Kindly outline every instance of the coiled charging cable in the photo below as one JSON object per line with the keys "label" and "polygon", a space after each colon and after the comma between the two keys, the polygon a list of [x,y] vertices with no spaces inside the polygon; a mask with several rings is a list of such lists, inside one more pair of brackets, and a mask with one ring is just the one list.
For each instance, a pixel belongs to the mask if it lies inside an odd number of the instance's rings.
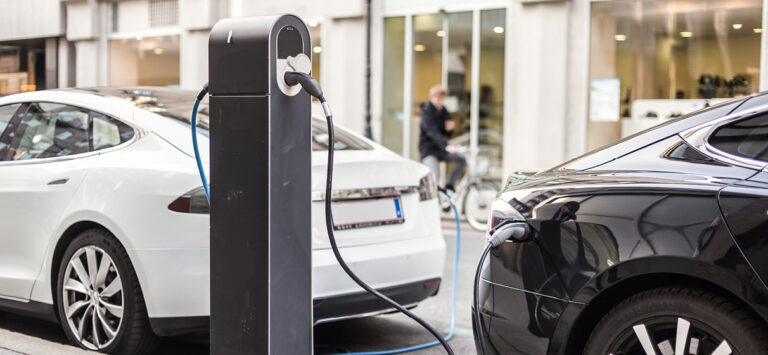
{"label": "coiled charging cable", "polygon": [[[326,227],[333,253],[339,264],[351,279],[367,292],[384,301],[402,313],[411,318],[432,334],[445,349],[448,354],[453,355],[453,350],[443,337],[425,321],[385,295],[374,289],[361,280],[348,266],[339,252],[333,229],[331,205],[334,152],[334,129],[331,110],[323,95],[320,85],[308,74],[299,72],[286,72],[284,76],[285,83],[291,86],[299,84],[311,95],[320,101],[325,115],[329,136],[325,198],[325,215]],[[197,110],[200,103],[208,91],[207,83],[197,96],[191,117],[192,132],[195,157],[208,200],[210,201],[210,195],[207,182],[197,146],[196,121]]]}

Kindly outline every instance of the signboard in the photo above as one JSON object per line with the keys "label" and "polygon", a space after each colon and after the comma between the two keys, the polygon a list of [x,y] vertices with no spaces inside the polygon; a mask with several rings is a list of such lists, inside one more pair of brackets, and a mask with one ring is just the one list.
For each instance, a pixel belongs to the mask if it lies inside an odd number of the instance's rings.
{"label": "signboard", "polygon": [[590,97],[590,121],[617,122],[620,117],[620,79],[616,78],[600,78],[591,80]]}

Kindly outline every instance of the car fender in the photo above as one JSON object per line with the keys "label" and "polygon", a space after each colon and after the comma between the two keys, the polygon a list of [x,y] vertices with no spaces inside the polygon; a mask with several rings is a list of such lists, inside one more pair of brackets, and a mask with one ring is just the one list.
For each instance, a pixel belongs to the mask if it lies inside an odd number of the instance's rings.
{"label": "car fender", "polygon": [[569,354],[583,346],[599,319],[618,303],[634,294],[656,287],[679,287],[684,286],[703,288],[737,300],[745,306],[752,303],[751,309],[768,322],[768,291],[751,268],[743,263],[732,269],[688,257],[674,256],[655,256],[629,260],[618,264],[594,276],[576,293],[561,315],[551,339],[548,354]]}

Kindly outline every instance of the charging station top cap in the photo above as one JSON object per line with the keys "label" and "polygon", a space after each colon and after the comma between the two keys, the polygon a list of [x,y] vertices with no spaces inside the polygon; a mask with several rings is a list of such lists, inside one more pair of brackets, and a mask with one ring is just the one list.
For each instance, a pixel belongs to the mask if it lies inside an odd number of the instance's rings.
{"label": "charging station top cap", "polygon": [[280,90],[277,84],[277,59],[285,60],[290,56],[294,57],[301,53],[311,58],[309,31],[302,20],[294,15],[277,15],[251,18],[224,19],[216,23],[211,31],[209,39],[209,90],[212,95],[268,95]]}

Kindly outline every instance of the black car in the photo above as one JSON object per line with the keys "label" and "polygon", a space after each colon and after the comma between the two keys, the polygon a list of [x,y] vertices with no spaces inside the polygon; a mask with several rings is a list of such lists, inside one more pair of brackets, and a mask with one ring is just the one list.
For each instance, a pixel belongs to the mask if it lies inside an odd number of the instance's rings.
{"label": "black car", "polygon": [[511,177],[493,205],[488,236],[500,235],[507,227],[523,225],[526,231],[491,248],[479,266],[473,320],[479,354],[658,354],[662,355],[699,354],[768,354],[768,147],[768,94],[737,99],[675,119],[536,175]]}

